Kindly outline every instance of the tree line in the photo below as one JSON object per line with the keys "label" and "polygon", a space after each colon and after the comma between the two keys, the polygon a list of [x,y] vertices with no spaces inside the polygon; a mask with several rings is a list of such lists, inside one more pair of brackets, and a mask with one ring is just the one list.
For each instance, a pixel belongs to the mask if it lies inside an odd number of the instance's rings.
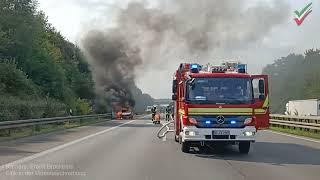
{"label": "tree line", "polygon": [[[50,24],[44,12],[37,10],[38,4],[37,0],[1,0],[0,3],[0,121],[34,118],[62,116],[69,115],[78,115],[94,113],[102,113],[109,110],[107,102],[98,103],[94,91],[94,82],[92,78],[91,68],[86,61],[85,57],[80,48],[67,40]],[[140,99],[147,97],[137,88],[136,93],[140,107],[144,101]],[[151,97],[147,96],[150,102]]]}
{"label": "tree line", "polygon": [[271,109],[272,113],[284,113],[286,104],[289,100],[310,99],[320,99],[320,49],[310,49],[306,50],[304,54],[291,54],[285,57],[280,58],[273,63],[267,66],[263,69],[263,73],[270,75],[270,97]]}
{"label": "tree line", "polygon": [[83,54],[79,48],[65,39],[48,21],[45,15],[42,11],[37,11],[37,2],[32,0],[1,0],[0,5],[0,106],[0,120],[13,120],[18,119],[59,116],[65,115],[71,112],[74,114],[88,114],[92,112],[91,103],[94,97],[94,83],[91,76],[91,72]]}

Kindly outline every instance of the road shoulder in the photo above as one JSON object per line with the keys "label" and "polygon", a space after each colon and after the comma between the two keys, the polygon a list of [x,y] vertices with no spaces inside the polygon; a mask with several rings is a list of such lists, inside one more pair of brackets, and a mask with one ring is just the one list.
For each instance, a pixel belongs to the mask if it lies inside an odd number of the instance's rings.
{"label": "road shoulder", "polygon": [[109,121],[91,125],[85,126],[53,132],[51,133],[28,137],[23,138],[0,143],[0,165],[2,165],[39,153],[62,145],[91,135],[120,125],[128,121]]}

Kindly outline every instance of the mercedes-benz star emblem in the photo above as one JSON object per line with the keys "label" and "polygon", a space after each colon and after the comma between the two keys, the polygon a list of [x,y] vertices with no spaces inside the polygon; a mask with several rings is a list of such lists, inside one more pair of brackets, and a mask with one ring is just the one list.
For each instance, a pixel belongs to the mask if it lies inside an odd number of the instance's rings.
{"label": "mercedes-benz star emblem", "polygon": [[226,119],[222,116],[218,116],[216,119],[217,123],[220,124],[224,124],[225,120]]}

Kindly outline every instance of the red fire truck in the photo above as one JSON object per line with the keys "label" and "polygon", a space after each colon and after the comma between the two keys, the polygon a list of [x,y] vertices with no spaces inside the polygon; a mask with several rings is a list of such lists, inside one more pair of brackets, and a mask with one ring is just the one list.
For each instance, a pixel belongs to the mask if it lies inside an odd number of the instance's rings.
{"label": "red fire truck", "polygon": [[250,148],[250,144],[255,141],[256,130],[269,128],[269,107],[268,84],[268,75],[251,75],[247,73],[247,65],[236,62],[231,62],[216,66],[207,65],[205,67],[195,63],[181,63],[175,73],[172,89],[173,93],[172,98],[174,102],[175,140],[181,143],[183,152],[189,152],[190,147],[198,147],[199,149],[214,145],[223,145],[227,144],[238,145],[240,153],[248,154]]}

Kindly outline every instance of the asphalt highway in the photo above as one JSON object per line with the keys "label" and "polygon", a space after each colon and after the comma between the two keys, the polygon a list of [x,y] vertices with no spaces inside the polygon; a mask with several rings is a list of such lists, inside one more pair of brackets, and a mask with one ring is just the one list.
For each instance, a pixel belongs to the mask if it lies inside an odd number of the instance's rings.
{"label": "asphalt highway", "polygon": [[320,180],[320,142],[303,138],[298,138],[268,131],[262,131],[258,133],[257,142],[253,144],[249,155],[240,154],[236,146],[229,146],[221,150],[214,150],[204,153],[195,152],[185,153],[181,152],[180,145],[174,141],[173,135],[169,134],[165,141],[157,139],[156,132],[160,126],[153,125],[149,120],[138,119],[131,121],[112,121],[84,127],[43,135],[25,138],[13,141],[0,143],[0,180],[53,180],[57,179],[78,180],[174,180],[238,180],[242,179],[255,180],[287,180]]}

